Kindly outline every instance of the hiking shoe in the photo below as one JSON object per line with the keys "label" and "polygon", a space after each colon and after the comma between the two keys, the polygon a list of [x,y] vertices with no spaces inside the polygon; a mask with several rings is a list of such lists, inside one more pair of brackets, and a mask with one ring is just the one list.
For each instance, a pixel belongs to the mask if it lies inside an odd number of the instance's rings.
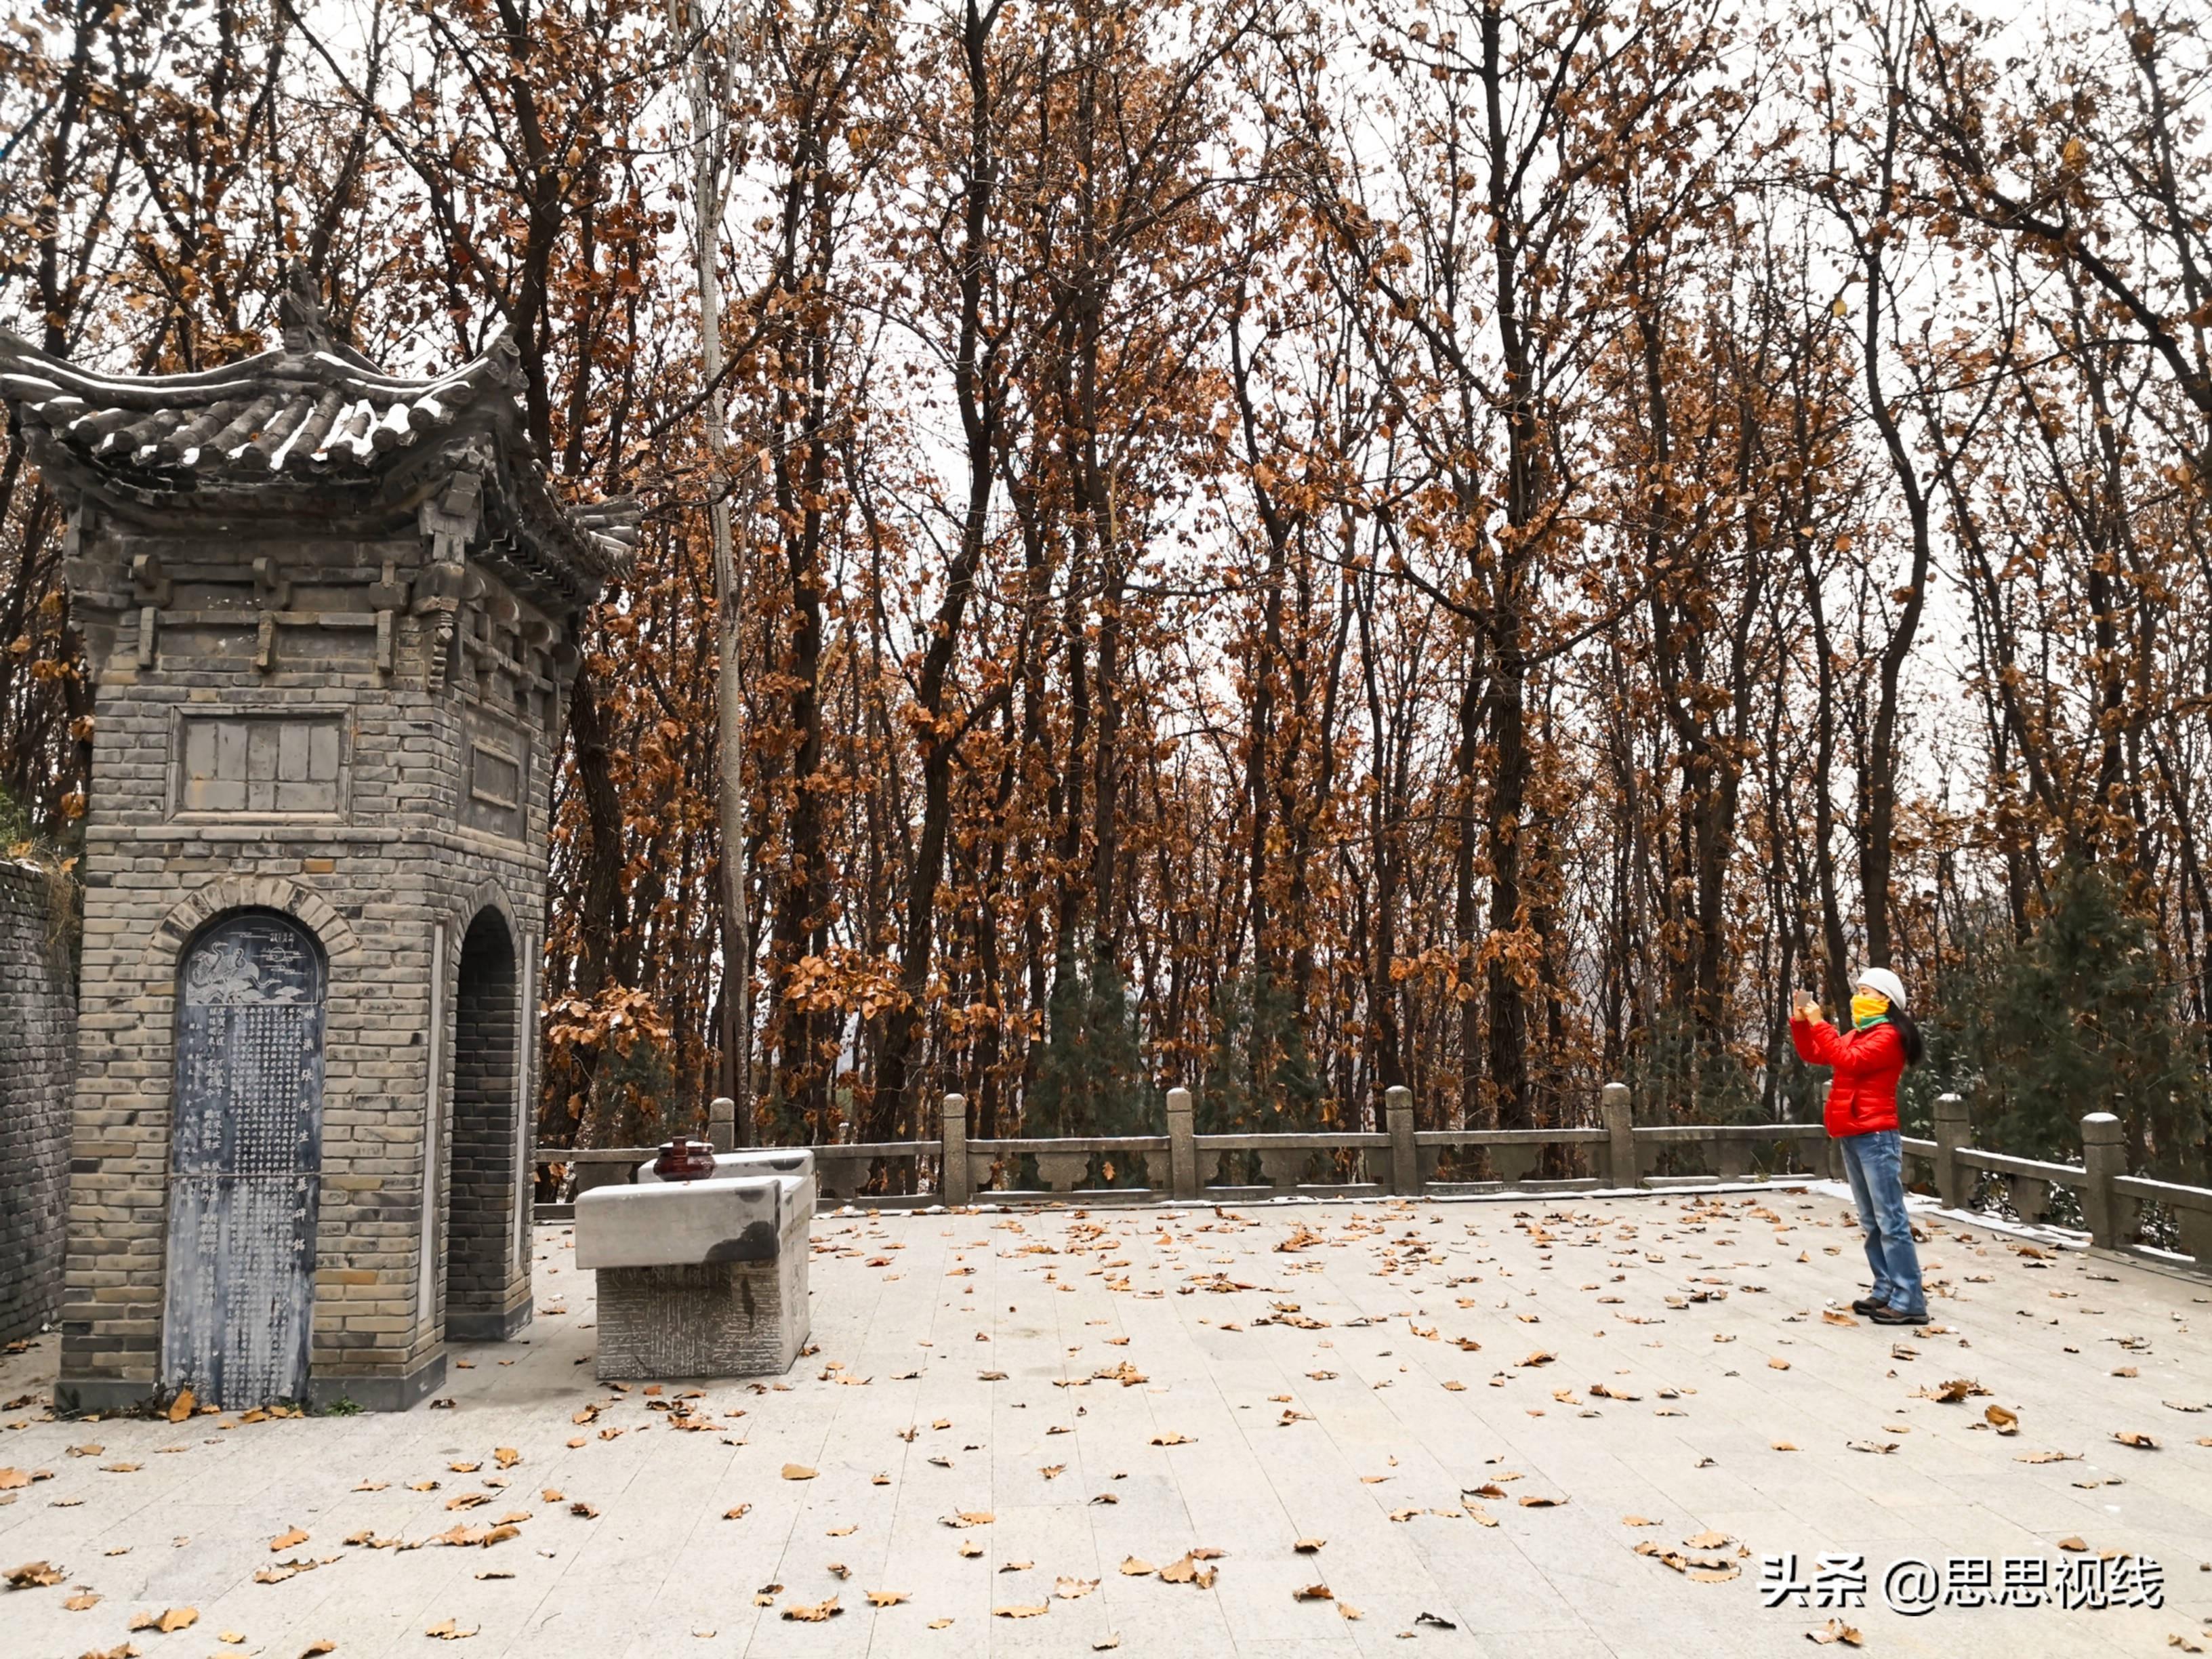
{"label": "hiking shoe", "polygon": [[1881,1299],[1869,1296],[1856,1299],[1849,1304],[1852,1312],[1863,1316],[1870,1316],[1889,1305]]}
{"label": "hiking shoe", "polygon": [[1926,1322],[1928,1316],[1927,1312],[1910,1313],[1886,1305],[1876,1309],[1869,1316],[1875,1323],[1891,1326],[1915,1326]]}

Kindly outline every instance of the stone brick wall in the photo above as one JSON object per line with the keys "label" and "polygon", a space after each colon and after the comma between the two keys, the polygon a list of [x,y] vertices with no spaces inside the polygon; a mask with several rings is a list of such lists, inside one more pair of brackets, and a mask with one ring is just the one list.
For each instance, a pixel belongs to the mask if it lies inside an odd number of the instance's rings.
{"label": "stone brick wall", "polygon": [[70,1141],[70,1087],[76,1044],[76,1009],[72,976],[64,949],[54,939],[47,875],[36,867],[0,860],[0,1341],[33,1333],[55,1310],[61,1288],[63,1224]]}

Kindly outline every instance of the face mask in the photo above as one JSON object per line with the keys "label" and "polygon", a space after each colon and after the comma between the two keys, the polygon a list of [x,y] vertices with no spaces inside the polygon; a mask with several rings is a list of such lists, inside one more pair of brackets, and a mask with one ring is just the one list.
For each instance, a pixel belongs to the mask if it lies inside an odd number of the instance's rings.
{"label": "face mask", "polygon": [[1850,1006],[1856,1029],[1863,1029],[1882,1018],[1887,1013],[1890,1006],[1887,999],[1876,994],[1861,991],[1853,995]]}

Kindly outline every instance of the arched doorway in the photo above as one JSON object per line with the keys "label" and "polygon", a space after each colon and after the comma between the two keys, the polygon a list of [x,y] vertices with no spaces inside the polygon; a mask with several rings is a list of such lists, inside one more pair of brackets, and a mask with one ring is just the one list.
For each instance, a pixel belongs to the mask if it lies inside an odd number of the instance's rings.
{"label": "arched doorway", "polygon": [[450,1340],[498,1340],[506,1336],[514,1220],[520,1006],[516,951],[506,918],[489,906],[474,917],[462,942],[455,1008],[452,1156],[445,1237],[447,1240],[445,1330]]}
{"label": "arched doorway", "polygon": [[320,945],[307,929],[277,912],[240,911],[216,920],[183,953],[179,978],[161,1378],[165,1391],[190,1387],[200,1401],[236,1409],[305,1395],[308,1374],[321,1148],[326,975]]}

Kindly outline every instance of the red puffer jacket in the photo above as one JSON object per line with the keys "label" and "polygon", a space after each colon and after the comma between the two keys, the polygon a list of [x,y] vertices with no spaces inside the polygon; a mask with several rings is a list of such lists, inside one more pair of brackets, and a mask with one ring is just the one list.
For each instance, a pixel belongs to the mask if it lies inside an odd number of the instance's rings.
{"label": "red puffer jacket", "polygon": [[1887,1019],[1861,1030],[1840,1032],[1825,1020],[1803,1021],[1793,1018],[1790,1029],[1798,1055],[1808,1063],[1833,1067],[1833,1085],[1826,1102],[1825,1125],[1832,1139],[1899,1128],[1897,1087],[1906,1062],[1902,1037]]}

